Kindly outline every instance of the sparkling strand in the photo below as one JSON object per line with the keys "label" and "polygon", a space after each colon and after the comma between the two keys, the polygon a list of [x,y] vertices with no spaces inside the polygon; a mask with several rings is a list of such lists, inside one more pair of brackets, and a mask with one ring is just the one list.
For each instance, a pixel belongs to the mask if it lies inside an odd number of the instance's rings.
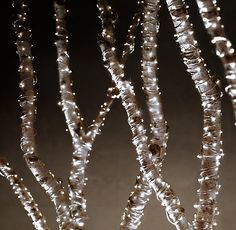
{"label": "sparkling strand", "polygon": [[6,161],[1,159],[0,162],[0,175],[4,177],[9,181],[12,188],[14,192],[17,196],[25,210],[27,211],[28,215],[32,220],[33,226],[34,224],[35,229],[40,230],[50,230],[50,229],[47,225],[46,221],[44,217],[40,211],[31,194],[23,183],[23,179],[19,177]]}
{"label": "sparkling strand", "polygon": [[197,210],[197,213],[193,222],[194,226],[194,229],[212,229],[215,224],[216,226],[215,217],[218,213],[216,205],[216,200],[219,189],[219,184],[218,180],[219,176],[218,172],[220,163],[220,159],[223,153],[222,151],[221,130],[221,109],[220,100],[221,92],[216,82],[210,75],[205,66],[204,61],[201,57],[197,42],[194,38],[193,33],[192,26],[189,21],[189,17],[185,3],[181,0],[167,0],[168,7],[176,30],[177,43],[179,43],[184,62],[187,67],[187,71],[191,74],[192,78],[201,97],[204,123],[203,129],[202,150],[200,155],[198,156],[201,160],[201,171],[199,180],[200,188],[198,191],[199,198],[198,203],[194,206]]}
{"label": "sparkling strand", "polygon": [[[236,55],[231,43],[228,39],[225,34],[224,27],[221,21],[220,13],[220,9],[217,5],[216,0],[196,0],[198,5],[199,11],[207,31],[211,37],[211,41],[215,46],[217,56],[220,58],[224,67],[225,75],[228,85],[225,90],[231,98],[234,112],[235,120],[236,118]],[[236,126],[236,121],[235,124]]]}
{"label": "sparkling strand", "polygon": [[128,116],[128,122],[131,128],[133,135],[133,144],[135,145],[141,170],[144,174],[144,179],[147,180],[150,185],[154,190],[158,199],[165,208],[170,222],[174,224],[177,229],[190,229],[190,225],[187,221],[183,209],[180,204],[179,198],[175,196],[173,191],[167,183],[163,181],[156,167],[152,160],[152,155],[148,148],[146,132],[144,128],[143,121],[140,111],[138,110],[134,92],[131,83],[124,78],[124,66],[118,62],[116,57],[114,45],[115,45],[115,41],[113,37],[114,21],[114,15],[112,12],[110,7],[105,0],[98,0],[98,7],[103,28],[102,34],[99,42],[105,65],[112,77],[112,78],[120,92],[121,99]]}
{"label": "sparkling strand", "polygon": [[29,168],[39,183],[46,192],[55,206],[58,218],[57,219],[61,229],[66,229],[67,226],[70,226],[69,220],[70,218],[68,206],[66,201],[64,189],[61,183],[55,179],[54,175],[46,168],[45,164],[41,161],[36,152],[34,125],[36,110],[35,104],[36,96],[34,89],[34,85],[36,84],[35,72],[33,70],[33,65],[32,60],[30,39],[31,33],[27,21],[27,16],[28,8],[25,0],[16,0],[13,5],[17,12],[16,20],[14,22],[14,28],[15,26],[17,40],[16,41],[17,51],[19,58],[20,66],[19,71],[21,80],[20,85],[21,93],[19,101],[22,112],[22,117],[21,115],[22,123],[21,125],[22,129],[21,148],[24,153],[24,158],[26,161]]}

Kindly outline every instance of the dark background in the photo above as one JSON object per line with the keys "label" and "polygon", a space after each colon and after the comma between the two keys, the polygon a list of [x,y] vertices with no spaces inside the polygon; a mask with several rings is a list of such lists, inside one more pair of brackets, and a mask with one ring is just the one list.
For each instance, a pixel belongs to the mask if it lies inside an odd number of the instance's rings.
{"label": "dark background", "polygon": [[[192,219],[194,211],[192,206],[196,201],[197,180],[200,166],[200,162],[196,157],[200,150],[201,141],[202,115],[199,97],[189,75],[187,74],[179,54],[179,50],[173,38],[173,28],[164,1],[161,1],[162,7],[160,14],[161,23],[158,49],[159,63],[160,69],[158,73],[162,95],[164,110],[166,118],[170,127],[168,154],[164,162],[163,171],[164,178],[171,184],[175,192],[179,195],[188,217]],[[127,124],[127,117],[118,99],[108,115],[102,133],[96,140],[91,156],[87,172],[89,180],[86,190],[89,219],[87,223],[87,229],[94,230],[118,229],[121,217],[136,176],[138,172],[138,165],[135,150],[131,143],[131,133]],[[70,135],[65,131],[66,127],[63,114],[56,102],[60,100],[56,60],[56,50],[53,44],[54,40],[54,25],[52,1],[30,1],[30,15],[33,35],[32,40],[34,45],[33,49],[35,69],[38,77],[38,83],[36,87],[38,92],[37,139],[39,154],[51,170],[66,183],[69,173],[72,149]],[[56,229],[55,215],[52,205],[25,165],[19,145],[21,136],[20,125],[20,113],[18,103],[19,92],[18,88],[19,78],[17,71],[18,67],[18,58],[15,52],[15,37],[12,25],[12,10],[10,1],[2,1],[0,19],[0,42],[1,46],[0,77],[0,154],[9,160],[11,164],[25,180],[25,184],[29,187],[52,229]],[[71,62],[73,72],[74,90],[77,96],[77,101],[85,120],[85,125],[89,125],[95,117],[100,105],[105,100],[105,93],[110,82],[110,78],[103,66],[100,50],[97,45],[96,37],[100,29],[100,22],[97,16],[96,1],[72,1],[68,0],[68,5],[70,12],[68,19]],[[236,145],[235,141],[236,133],[229,96],[223,95],[223,112],[224,150],[226,154],[222,162],[220,183],[222,187],[219,199],[220,215],[218,219],[220,229],[235,229],[236,197],[235,198],[236,182],[235,178],[236,170]],[[0,229],[33,229],[28,217],[5,179],[0,178]],[[226,87],[221,64],[214,53],[214,47],[210,44],[210,40],[204,29],[194,0],[189,0],[191,17],[199,44],[211,73],[222,79],[222,86]],[[119,14],[116,37],[119,51],[121,50],[132,15],[135,10],[136,0],[111,0],[113,7]],[[175,229],[167,221],[163,209],[153,196],[146,209],[141,229],[149,230],[154,229]],[[222,11],[222,17],[227,35],[236,48],[236,2],[232,0],[219,1]],[[129,59],[127,71],[128,76],[135,84],[135,88],[141,106],[144,101],[141,91],[140,70],[140,34],[138,34],[136,50]],[[144,106],[142,110],[147,121],[147,114]]]}

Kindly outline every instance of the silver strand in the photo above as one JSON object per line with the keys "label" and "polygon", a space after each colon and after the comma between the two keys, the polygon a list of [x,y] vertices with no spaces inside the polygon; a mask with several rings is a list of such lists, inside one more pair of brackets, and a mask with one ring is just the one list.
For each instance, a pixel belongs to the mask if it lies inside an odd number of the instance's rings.
{"label": "silver strand", "polygon": [[193,34],[192,26],[189,21],[189,17],[185,3],[181,0],[167,0],[168,7],[176,30],[177,43],[179,43],[184,62],[187,67],[187,71],[191,74],[192,78],[201,97],[203,112],[204,125],[203,130],[202,150],[200,155],[198,156],[201,160],[201,171],[199,180],[200,188],[198,191],[199,198],[198,203],[194,206],[197,210],[197,213],[193,222],[194,229],[212,229],[216,224],[215,217],[218,213],[216,205],[216,200],[220,186],[218,180],[219,176],[218,172],[221,158],[223,154],[221,136],[221,107],[220,102],[221,92],[215,80],[210,75],[205,66],[204,61],[201,57],[197,42],[194,37]]}
{"label": "silver strand", "polygon": [[128,116],[128,120],[133,136],[133,144],[135,145],[138,156],[138,159],[140,163],[140,169],[144,174],[144,178],[154,190],[158,199],[165,208],[170,222],[174,224],[177,229],[191,229],[190,225],[187,221],[183,209],[180,204],[179,198],[175,196],[173,191],[167,183],[163,181],[156,167],[152,160],[152,155],[148,148],[146,132],[144,128],[143,121],[140,111],[138,110],[134,92],[131,83],[124,78],[124,66],[117,61],[115,50],[115,41],[113,36],[114,20],[114,15],[112,12],[110,7],[105,0],[98,0],[98,7],[103,28],[103,31],[99,41],[105,65],[112,77],[112,78],[120,92],[120,96]]}
{"label": "silver strand", "polygon": [[[225,90],[231,98],[234,112],[235,120],[236,118],[236,55],[231,43],[225,34],[224,27],[221,21],[220,13],[220,9],[217,5],[217,0],[196,0],[198,5],[199,11],[207,31],[211,37],[211,42],[215,45],[216,53],[222,62],[224,69],[228,85]],[[236,120],[235,123],[236,126]]]}
{"label": "silver strand", "polygon": [[9,181],[12,188],[14,192],[18,197],[22,205],[27,212],[32,221],[32,223],[37,230],[51,230],[48,226],[44,217],[40,211],[31,194],[23,183],[23,179],[18,176],[15,172],[10,166],[9,163],[4,160],[0,159],[0,175],[4,177]]}
{"label": "silver strand", "polygon": [[70,216],[67,202],[65,196],[65,191],[60,182],[56,180],[53,174],[46,168],[45,164],[41,161],[36,152],[34,125],[36,110],[35,104],[36,98],[36,94],[34,88],[35,83],[36,85],[35,74],[33,70],[33,58],[31,54],[31,47],[30,40],[31,32],[27,23],[27,14],[28,8],[26,4],[26,0],[16,0],[13,5],[17,12],[16,21],[15,19],[14,25],[16,32],[17,39],[16,41],[17,51],[19,58],[20,66],[19,71],[21,80],[20,85],[21,93],[19,101],[22,112],[22,117],[21,115],[22,123],[21,125],[22,129],[21,148],[24,153],[24,158],[29,168],[38,182],[46,192],[55,206],[58,218],[57,219],[61,229],[66,229],[67,226],[70,226]]}

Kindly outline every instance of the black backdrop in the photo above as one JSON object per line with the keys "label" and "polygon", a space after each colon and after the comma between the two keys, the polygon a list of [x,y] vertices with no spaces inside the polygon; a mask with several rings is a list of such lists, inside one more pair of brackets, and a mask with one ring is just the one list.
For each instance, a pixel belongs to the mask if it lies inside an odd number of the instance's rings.
{"label": "black backdrop", "polygon": [[[178,48],[173,38],[173,28],[164,1],[161,1],[163,6],[160,13],[160,19],[161,23],[158,48],[159,65],[160,69],[158,73],[166,118],[170,127],[170,134],[168,152],[163,169],[163,175],[180,197],[188,217],[192,218],[194,210],[192,206],[196,200],[197,181],[200,163],[196,156],[200,152],[202,116],[199,98],[190,77],[186,72],[181,60]],[[131,143],[131,133],[127,124],[127,117],[118,99],[112,107],[102,131],[102,135],[97,138],[91,156],[87,174],[89,179],[86,190],[89,216],[87,228],[91,230],[112,229],[118,229],[120,218],[139,169],[134,148]],[[63,114],[57,104],[60,98],[59,91],[56,61],[56,51],[53,44],[54,25],[52,1],[30,1],[30,15],[33,35],[32,40],[34,45],[33,49],[35,69],[38,77],[38,83],[36,87],[38,92],[37,138],[39,154],[53,172],[66,183],[69,171],[72,149],[70,135],[65,132],[66,127]],[[0,154],[8,159],[20,175],[25,178],[25,183],[30,189],[41,209],[45,214],[52,229],[56,229],[55,216],[52,205],[32,176],[24,163],[19,145],[20,139],[20,113],[17,101],[19,93],[18,86],[19,77],[17,72],[18,64],[18,59],[15,53],[15,38],[12,23],[12,10],[10,1],[2,1],[0,19],[0,47],[1,51],[0,66],[0,131]],[[97,17],[96,2],[92,1],[67,1],[70,12],[68,20],[71,62],[71,67],[73,71],[74,91],[76,92],[78,104],[85,119],[85,124],[89,125],[96,114],[105,97],[106,88],[110,85],[110,78],[103,66],[101,54],[96,41],[97,34],[100,30],[100,22]],[[225,157],[222,162],[221,173],[221,182],[223,186],[219,198],[219,207],[221,214],[219,218],[219,229],[236,229],[234,222],[235,205],[236,173],[235,141],[236,133],[233,124],[233,117],[229,97],[224,94],[223,101],[223,122]],[[7,180],[0,178],[0,229],[34,229],[16,197],[11,190]],[[225,87],[222,68],[208,37],[196,9],[196,4],[194,0],[189,0],[191,17],[199,44],[207,64],[212,73],[220,77]],[[112,0],[112,5],[119,15],[116,32],[118,49],[121,50],[131,17],[135,10],[136,0]],[[164,211],[153,196],[147,207],[141,228],[146,230],[157,229],[175,229],[166,220]],[[226,33],[236,48],[236,4],[234,0],[219,1],[222,11],[222,19],[225,25]],[[138,34],[136,50],[129,60],[127,70],[128,77],[135,83],[135,87],[141,106],[144,101],[141,91],[140,70],[140,34]],[[143,113],[147,119],[147,114],[144,106]]]}

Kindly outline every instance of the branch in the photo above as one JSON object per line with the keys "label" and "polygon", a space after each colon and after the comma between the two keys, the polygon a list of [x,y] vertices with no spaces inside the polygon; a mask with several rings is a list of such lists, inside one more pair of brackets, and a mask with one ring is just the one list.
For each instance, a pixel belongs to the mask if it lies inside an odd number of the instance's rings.
{"label": "branch", "polygon": [[[221,21],[220,13],[220,9],[217,5],[215,0],[206,0],[204,1],[200,0],[196,0],[198,5],[199,11],[207,31],[211,37],[211,41],[215,46],[217,56],[219,57],[223,65],[228,86],[225,89],[228,94],[231,98],[232,103],[234,112],[235,120],[236,118],[236,55],[231,43],[228,39],[225,34],[224,27]],[[236,126],[236,120],[235,123]]]}
{"label": "branch", "polygon": [[[161,93],[158,84],[157,71],[158,67],[157,56],[157,34],[159,30],[159,23],[157,20],[159,8],[159,1],[153,0],[146,0],[146,4],[144,8],[142,30],[143,41],[142,48],[142,68],[143,88],[146,98],[147,105],[151,121],[151,125],[150,123],[152,133],[151,146],[150,148],[153,149],[152,153],[155,155],[159,153],[159,162],[163,158],[166,153],[167,141],[168,136],[167,131],[167,124],[164,118],[164,116],[161,99]],[[154,151],[159,148],[161,149],[158,151]]]}
{"label": "branch", "polygon": [[105,0],[98,0],[98,7],[103,28],[102,34],[100,40],[100,47],[102,52],[105,65],[110,73],[112,78],[120,92],[121,99],[128,116],[128,120],[133,136],[133,144],[135,145],[138,156],[138,159],[140,163],[140,169],[148,183],[154,190],[158,199],[165,208],[170,221],[175,224],[176,228],[189,229],[189,225],[185,217],[183,208],[180,205],[179,199],[175,196],[173,191],[167,183],[163,181],[156,167],[152,160],[151,153],[148,148],[146,132],[145,131],[141,114],[138,109],[136,100],[132,85],[131,83],[124,78],[124,66],[118,62],[115,51],[115,40],[113,36],[114,22],[114,15],[112,12],[110,7]]}
{"label": "branch", "polygon": [[126,41],[124,45],[124,49],[122,53],[122,57],[121,61],[124,65],[125,64],[130,54],[134,51],[135,45],[136,32],[139,25],[142,13],[144,2],[143,0],[138,0],[137,3],[137,8],[136,12],[133,17],[130,25],[126,39]]}
{"label": "branch", "polygon": [[100,133],[100,129],[104,124],[105,118],[107,114],[110,110],[110,108],[114,100],[114,99],[119,97],[119,93],[118,95],[117,90],[115,87],[116,86],[112,86],[108,88],[107,95],[105,101],[101,106],[101,108],[96,118],[93,122],[88,128],[88,132],[86,134],[86,138],[88,143],[91,145],[94,143],[96,136]]}
{"label": "branch", "polygon": [[221,107],[220,103],[221,91],[213,78],[209,74],[205,66],[204,61],[201,57],[197,42],[194,37],[192,27],[188,19],[189,17],[185,3],[181,0],[167,0],[168,7],[176,30],[177,43],[179,43],[184,62],[187,67],[187,71],[190,73],[201,98],[203,110],[203,117],[204,125],[203,129],[202,150],[199,156],[201,160],[201,171],[199,180],[200,186],[198,193],[199,197],[198,202],[194,207],[198,210],[193,223],[194,225],[194,229],[212,229],[215,224],[215,215],[217,215],[216,199],[219,191],[219,184],[218,180],[219,176],[218,172],[220,163],[220,159],[222,155],[221,126]]}
{"label": "branch", "polygon": [[24,158],[29,168],[38,182],[45,191],[55,206],[58,217],[59,226],[64,229],[69,223],[70,215],[69,217],[68,207],[65,196],[64,192],[64,188],[62,187],[61,183],[57,181],[52,173],[46,168],[45,164],[41,161],[36,152],[36,148],[34,126],[36,110],[35,104],[36,98],[36,94],[34,89],[35,81],[35,73],[33,69],[33,58],[31,54],[31,47],[30,40],[31,32],[28,25],[27,20],[27,16],[28,8],[26,4],[26,0],[18,0],[14,2],[14,7],[17,11],[17,17],[14,23],[17,38],[16,42],[18,57],[19,55],[20,69],[19,67],[20,77],[21,80],[20,85],[21,93],[19,101],[22,113],[21,119],[23,120],[21,125],[22,131],[21,148],[24,153]]}
{"label": "branch", "polygon": [[83,194],[83,189],[85,181],[84,171],[85,172],[87,154],[91,147],[84,142],[83,139],[85,135],[83,126],[82,121],[83,120],[78,109],[73,91],[72,90],[71,71],[69,65],[69,55],[67,50],[68,48],[68,34],[66,26],[66,21],[67,10],[65,6],[65,1],[55,1],[54,3],[56,26],[56,39],[55,46],[56,44],[58,58],[57,59],[58,64],[59,80],[61,99],[62,110],[63,110],[68,128],[71,135],[74,149],[72,156],[72,165],[70,173],[69,182],[69,188],[70,208],[71,214],[74,220],[75,224],[81,228],[84,226],[84,221],[87,217],[86,210],[86,201]]}
{"label": "branch", "polygon": [[[153,160],[160,173],[163,159],[166,154],[167,141],[168,137],[167,128],[167,124],[164,118],[161,99],[161,93],[158,86],[157,77],[157,36],[159,29],[159,23],[157,19],[159,8],[159,1],[147,0],[145,3],[143,10],[142,35],[143,39],[142,50],[142,67],[143,89],[146,96],[146,101],[149,112],[151,123],[152,138],[150,142],[149,149],[151,151]],[[142,174],[137,177],[134,188],[128,200],[128,204],[125,210],[125,212],[122,218],[121,229],[137,229],[141,222],[141,218],[143,215],[144,209],[152,192],[149,187]]]}
{"label": "branch", "polygon": [[42,230],[42,229],[47,230],[51,229],[47,226],[46,220],[40,211],[31,194],[23,183],[23,179],[18,176],[15,172],[5,160],[0,159],[0,175],[4,177],[9,181],[12,188],[14,192],[18,197],[22,205],[28,214],[28,215],[32,220],[33,226],[34,224],[35,229]]}
{"label": "branch", "polygon": [[[70,190],[71,208],[71,212],[78,225],[83,228],[86,217],[86,201],[84,197],[84,191],[85,179],[84,175],[88,156],[97,135],[100,131],[100,129],[104,122],[106,115],[109,111],[114,99],[118,96],[116,88],[112,85],[108,90],[106,99],[101,108],[96,118],[93,122],[93,124],[88,127],[88,132],[84,135],[82,120],[78,112],[78,107],[76,106],[74,94],[71,88],[71,71],[69,68],[69,56],[67,50],[67,46],[68,34],[65,21],[66,13],[65,2],[61,1],[54,4],[56,15],[56,33],[57,39],[56,43],[58,55],[58,65],[62,106],[73,141],[74,151],[73,155],[72,168],[70,175]],[[130,48],[134,43],[135,34],[137,26],[133,25],[132,30],[130,30],[126,44],[124,62],[131,52]],[[139,23],[137,14],[135,17],[134,23]]]}
{"label": "branch", "polygon": [[133,230],[138,228],[141,223],[141,219],[144,214],[144,209],[152,193],[152,190],[148,183],[144,178],[145,178],[141,172],[140,175],[137,176],[133,191],[131,193],[129,198],[128,199],[128,203],[125,209],[125,211],[122,217],[122,221],[120,225],[120,230]]}
{"label": "branch", "polygon": [[[101,110],[100,110],[96,119],[93,123],[89,128],[87,135],[90,139],[91,137],[91,142],[93,142],[96,136],[96,133],[99,133],[99,128],[103,125],[103,121],[105,120],[106,113],[109,112],[109,109],[115,98],[119,98],[119,90],[118,90],[113,82],[111,87],[109,87],[107,93],[107,97],[104,103],[101,107]],[[137,4],[137,11],[134,15],[131,22],[126,38],[126,42],[124,44],[121,61],[124,66],[130,54],[134,51],[136,34],[137,29],[140,22],[140,20],[142,12],[143,1],[138,1]],[[115,15],[114,18],[115,20]]]}

